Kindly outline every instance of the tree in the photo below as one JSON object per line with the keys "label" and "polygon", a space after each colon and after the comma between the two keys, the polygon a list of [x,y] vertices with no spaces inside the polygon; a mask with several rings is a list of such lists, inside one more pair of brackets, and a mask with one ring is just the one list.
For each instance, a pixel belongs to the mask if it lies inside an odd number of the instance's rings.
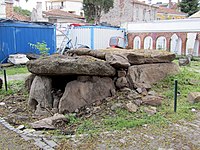
{"label": "tree", "polygon": [[188,13],[189,17],[190,16],[198,11],[199,11],[199,0],[183,0],[179,3],[179,7],[180,7],[182,12]]}
{"label": "tree", "polygon": [[107,13],[110,9],[111,8],[113,7],[114,0],[83,0],[83,8],[86,18],[88,22],[94,21],[96,25],[100,23],[100,20],[102,12]]}
{"label": "tree", "polygon": [[31,16],[31,12],[29,10],[23,9],[20,7],[15,6],[14,8],[14,12],[18,13],[19,14],[27,16]]}

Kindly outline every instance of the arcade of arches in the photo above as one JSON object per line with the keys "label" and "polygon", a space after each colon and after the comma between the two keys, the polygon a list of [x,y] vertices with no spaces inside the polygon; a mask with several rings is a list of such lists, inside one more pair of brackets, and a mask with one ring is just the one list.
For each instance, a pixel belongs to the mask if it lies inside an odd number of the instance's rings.
{"label": "arcade of arches", "polygon": [[200,56],[200,32],[189,33],[187,32],[167,32],[163,33],[129,33],[128,36],[128,48],[135,49],[152,49],[165,50],[170,51],[178,55],[183,55],[192,54],[195,56]]}

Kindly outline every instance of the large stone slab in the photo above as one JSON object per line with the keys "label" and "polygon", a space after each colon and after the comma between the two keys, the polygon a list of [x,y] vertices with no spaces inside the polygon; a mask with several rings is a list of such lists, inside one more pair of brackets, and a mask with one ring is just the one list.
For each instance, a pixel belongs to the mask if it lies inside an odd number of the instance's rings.
{"label": "large stone slab", "polygon": [[[137,50],[127,49],[109,48],[111,49],[94,50],[84,49],[80,49],[69,51],[70,56],[71,55],[75,54],[76,55],[87,55],[102,59],[107,61],[106,57],[107,58],[115,58],[117,56],[115,55],[122,57],[119,59],[123,58],[123,61],[129,60],[127,61],[132,65],[146,64],[159,63],[165,63],[172,62],[175,58],[175,54],[171,53],[167,51],[161,50]],[[108,63],[110,60],[111,59],[108,59]],[[109,54],[109,57],[108,56]],[[127,65],[127,62],[126,63]]]}
{"label": "large stone slab", "polygon": [[150,64],[136,65],[129,67],[127,77],[129,83],[132,89],[133,88],[137,88],[137,85],[140,84],[152,84],[157,82],[163,79],[168,75],[175,74],[179,72],[179,66],[174,63],[159,63],[157,64]]}
{"label": "large stone slab", "polygon": [[111,78],[105,77],[102,78],[98,77],[91,77],[88,76],[84,77],[79,77],[78,80],[73,81],[69,82],[66,86],[65,91],[60,101],[59,106],[59,113],[62,113],[73,112],[77,109],[82,107],[93,103],[97,101],[100,101],[110,96],[112,96],[112,91],[115,90],[115,87],[113,82]]}
{"label": "large stone slab", "polygon": [[38,59],[36,60],[32,60],[27,63],[28,70],[32,73],[39,75],[83,75],[102,76],[114,76],[116,72],[116,70],[110,65],[105,61],[89,56],[85,56],[69,57],[62,55],[53,55],[47,57]]}
{"label": "large stone slab", "polygon": [[53,100],[51,93],[52,87],[52,80],[49,78],[42,76],[36,76],[33,81],[31,87],[30,91],[29,98],[28,102],[32,109],[36,111],[37,114],[41,114],[46,113],[46,109],[52,110]]}

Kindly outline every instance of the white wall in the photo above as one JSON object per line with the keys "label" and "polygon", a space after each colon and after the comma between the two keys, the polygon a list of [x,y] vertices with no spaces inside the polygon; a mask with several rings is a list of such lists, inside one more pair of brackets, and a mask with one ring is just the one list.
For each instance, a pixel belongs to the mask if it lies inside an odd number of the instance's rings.
{"label": "white wall", "polygon": [[6,18],[6,3],[5,5],[4,0],[0,0],[0,18]]}

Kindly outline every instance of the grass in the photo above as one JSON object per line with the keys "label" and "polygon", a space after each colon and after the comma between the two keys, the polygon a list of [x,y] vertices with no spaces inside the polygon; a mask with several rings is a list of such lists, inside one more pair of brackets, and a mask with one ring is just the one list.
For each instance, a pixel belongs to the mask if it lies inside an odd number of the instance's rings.
{"label": "grass", "polygon": [[[24,65],[18,65],[20,66],[15,66],[3,68],[6,70],[7,75],[8,75],[23,74],[28,73],[27,67]],[[3,75],[3,70],[0,70],[0,75]]]}
{"label": "grass", "polygon": [[[164,98],[162,106],[158,107],[158,112],[156,115],[150,116],[143,111],[143,107],[140,107],[140,111],[136,113],[131,113],[126,110],[122,108],[116,110],[114,115],[105,114],[99,121],[95,118],[83,119],[85,118],[79,118],[76,124],[78,124],[77,129],[77,133],[98,133],[103,131],[107,131],[120,130],[141,126],[146,124],[150,124],[159,127],[167,125],[169,123],[175,123],[183,119],[188,121],[195,118],[195,114],[191,110],[192,108],[196,109],[200,109],[200,103],[194,104],[190,104],[187,100],[187,95],[191,92],[196,92],[200,91],[200,74],[196,69],[200,66],[200,62],[192,61],[191,66],[181,67],[180,69],[180,73],[176,75],[170,76],[158,83],[153,86],[153,90],[160,94],[164,96]],[[174,113],[174,81],[176,78],[178,81],[178,93],[179,91],[178,102],[177,113]]]}
{"label": "grass", "polygon": [[[102,111],[102,115],[94,115],[88,118],[83,117],[78,119],[74,114],[70,114],[66,116],[71,122],[67,125],[69,130],[73,130],[78,134],[84,134],[82,133],[90,134],[94,134],[105,131],[122,130],[130,128],[138,127],[142,126],[146,124],[152,125],[157,127],[161,127],[166,125],[169,123],[174,123],[179,121],[183,119],[187,120],[191,120],[195,118],[194,114],[191,110],[192,108],[196,109],[200,109],[200,103],[194,104],[190,104],[187,100],[187,95],[191,92],[200,92],[200,75],[199,71],[200,62],[192,61],[191,66],[181,67],[180,69],[180,73],[176,75],[170,76],[166,78],[160,82],[154,85],[152,89],[164,97],[162,106],[158,107],[158,111],[156,115],[151,116],[144,112],[144,106],[140,107],[139,111],[136,113],[132,113],[128,112],[125,108],[119,108],[114,111],[108,110]],[[13,82],[9,82],[8,86],[9,88],[8,92],[5,92],[5,90],[0,90],[0,98],[6,95],[17,93],[25,84],[21,81],[15,81]],[[176,78],[178,81],[178,90],[179,92],[177,113],[173,113],[173,106],[174,100],[173,102],[174,90],[174,81]],[[13,74],[14,72],[21,73],[26,73],[27,71],[26,67],[22,66],[18,67],[12,67],[7,70],[9,74]],[[58,134],[58,131],[55,132]]]}

